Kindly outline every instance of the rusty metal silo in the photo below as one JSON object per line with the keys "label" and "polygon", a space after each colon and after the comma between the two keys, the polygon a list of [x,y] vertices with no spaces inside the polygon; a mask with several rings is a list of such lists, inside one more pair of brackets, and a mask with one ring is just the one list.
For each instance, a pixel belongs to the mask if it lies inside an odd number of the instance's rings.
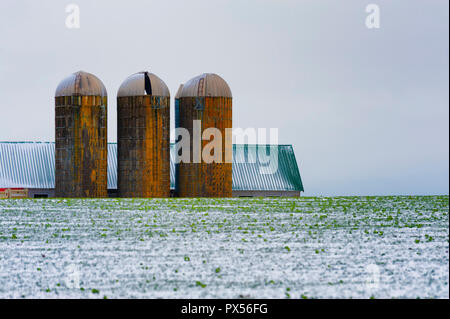
{"label": "rusty metal silo", "polygon": [[139,72],[128,77],[120,86],[117,97],[118,143],[118,193],[120,197],[170,197],[170,95],[168,87],[158,76],[148,72]]}
{"label": "rusty metal silo", "polygon": [[[220,76],[210,73],[205,73],[194,78],[185,83],[179,97],[179,113],[177,126],[188,130],[190,137],[190,159],[189,163],[179,159],[176,178],[177,182],[177,194],[181,197],[232,197],[232,163],[230,154],[232,147],[231,142],[226,133],[226,129],[232,129],[232,95],[229,86]],[[210,143],[209,137],[202,138],[203,132],[209,128],[217,128],[221,135],[221,152],[218,159],[207,162],[201,154],[206,145]],[[198,120],[202,122],[193,122]],[[178,159],[180,154],[177,153]]]}
{"label": "rusty metal silo", "polygon": [[107,197],[107,94],[104,84],[94,75],[80,70],[61,81],[56,90],[55,97],[55,194],[58,197]]}

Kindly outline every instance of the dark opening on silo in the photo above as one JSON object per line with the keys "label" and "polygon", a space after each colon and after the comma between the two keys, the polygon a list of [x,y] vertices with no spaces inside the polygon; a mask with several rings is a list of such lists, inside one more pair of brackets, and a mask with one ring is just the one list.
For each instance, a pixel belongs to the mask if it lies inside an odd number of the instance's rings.
{"label": "dark opening on silo", "polygon": [[170,197],[170,95],[168,87],[158,76],[148,72],[139,72],[128,77],[120,86],[117,97],[118,143],[118,193],[120,197]]}

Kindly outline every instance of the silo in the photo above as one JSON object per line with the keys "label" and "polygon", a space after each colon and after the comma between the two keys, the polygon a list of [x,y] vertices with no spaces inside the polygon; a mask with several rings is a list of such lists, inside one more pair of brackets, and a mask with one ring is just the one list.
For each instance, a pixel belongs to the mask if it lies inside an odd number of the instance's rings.
{"label": "silo", "polygon": [[128,77],[120,86],[117,97],[118,145],[118,193],[120,197],[170,197],[170,94],[167,86],[157,75],[147,72],[139,72]]}
{"label": "silo", "polygon": [[[227,153],[227,147],[229,153],[231,143],[227,138],[226,129],[232,129],[232,95],[229,86],[220,76],[210,73],[205,73],[194,78],[185,83],[179,97],[179,114],[178,127],[187,129],[190,136],[190,161],[187,163],[181,160],[177,170],[177,192],[179,197],[232,197],[232,164]],[[221,134],[219,158],[212,161],[206,161],[202,155],[206,147],[216,137],[203,136],[205,129],[216,128]],[[215,149],[214,153],[219,150]]]}
{"label": "silo", "polygon": [[55,95],[55,194],[58,197],[107,197],[107,94],[104,84],[94,75],[80,70],[66,78],[58,85]]}

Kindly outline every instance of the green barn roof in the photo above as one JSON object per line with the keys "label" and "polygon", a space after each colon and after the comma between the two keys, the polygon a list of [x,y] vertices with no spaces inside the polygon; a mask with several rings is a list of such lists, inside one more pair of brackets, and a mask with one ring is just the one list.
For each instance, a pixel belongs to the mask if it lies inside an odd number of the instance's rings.
{"label": "green barn roof", "polygon": [[[303,186],[292,145],[257,145],[235,144],[233,148],[233,166],[232,170],[233,176],[232,184],[233,190],[260,191],[304,191]],[[54,188],[55,174],[55,168],[54,158],[55,146],[53,142],[0,142],[0,188],[37,188],[50,189]],[[117,189],[117,143],[108,143],[108,189]],[[171,143],[171,165],[170,169],[171,189],[175,187],[175,145]],[[266,161],[264,155],[268,157],[277,153],[277,160]]]}

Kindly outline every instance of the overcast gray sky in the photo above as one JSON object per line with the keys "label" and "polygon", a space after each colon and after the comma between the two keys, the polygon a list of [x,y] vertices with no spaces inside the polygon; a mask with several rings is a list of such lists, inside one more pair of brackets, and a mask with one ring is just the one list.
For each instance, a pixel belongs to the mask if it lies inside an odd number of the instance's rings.
{"label": "overcast gray sky", "polygon": [[[0,141],[54,141],[54,91],[59,82],[71,73],[80,70],[91,72],[102,80],[108,91],[108,141],[116,141],[116,93],[122,81],[133,73],[147,69],[166,81],[173,98],[179,84],[203,72],[218,73],[229,83],[233,94],[233,127],[278,127],[280,143],[293,145],[307,195],[396,194],[449,194],[449,41],[449,4],[447,0],[344,1],[328,0],[280,0],[98,1],[39,1],[1,0],[0,8]],[[80,9],[80,29],[66,29],[66,4],[77,3]],[[365,8],[370,3],[378,4],[380,9],[380,29],[367,29]]]}

